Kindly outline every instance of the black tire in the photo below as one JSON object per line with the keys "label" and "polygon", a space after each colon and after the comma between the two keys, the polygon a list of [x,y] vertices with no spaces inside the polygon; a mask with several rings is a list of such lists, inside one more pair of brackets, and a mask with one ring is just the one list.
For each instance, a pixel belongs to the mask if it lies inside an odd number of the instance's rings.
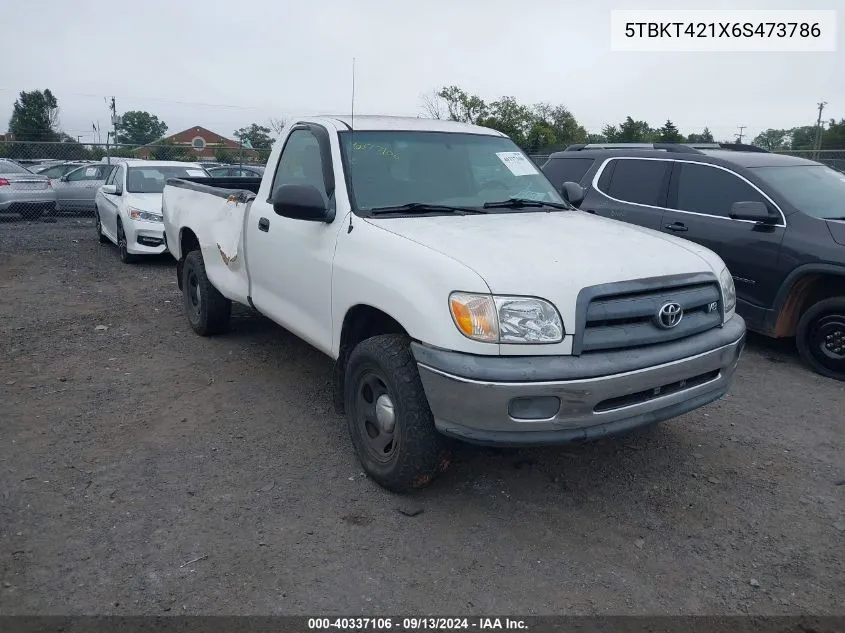
{"label": "black tire", "polygon": [[102,226],[100,216],[98,210],[94,212],[95,217],[96,227],[96,231],[99,243],[106,244],[110,241],[105,235],[102,231]]}
{"label": "black tire", "polygon": [[796,342],[799,353],[806,364],[819,374],[845,382],[845,297],[836,297],[817,302],[804,312],[799,321],[796,334]]}
{"label": "black tire", "polygon": [[201,336],[209,336],[226,332],[230,327],[231,301],[223,296],[211,283],[207,277],[201,252],[196,250],[191,252],[186,256],[182,269],[182,286],[184,310],[188,321],[194,331]]}
{"label": "black tire", "polygon": [[118,248],[121,261],[127,264],[135,263],[137,260],[136,256],[128,252],[128,248],[127,239],[121,222],[118,218],[117,225]]}
{"label": "black tire", "polygon": [[[366,473],[382,487],[395,492],[404,492],[425,486],[448,467],[451,459],[451,442],[437,431],[409,345],[409,340],[405,335],[387,334],[369,338],[358,344],[350,354],[345,373],[344,396],[345,409],[351,437],[356,453]],[[376,417],[380,398],[384,394],[389,399],[382,402],[391,413],[392,431]]]}

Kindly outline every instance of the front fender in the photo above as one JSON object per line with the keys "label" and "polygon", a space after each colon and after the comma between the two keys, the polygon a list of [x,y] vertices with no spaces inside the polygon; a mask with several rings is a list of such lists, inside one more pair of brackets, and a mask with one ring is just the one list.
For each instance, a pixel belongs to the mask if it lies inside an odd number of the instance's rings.
{"label": "front fender", "polygon": [[334,359],[339,356],[342,327],[347,312],[356,305],[364,304],[378,309],[394,318],[414,339],[435,347],[475,354],[490,355],[499,354],[499,345],[472,341],[459,332],[452,320],[448,304],[449,293],[456,290],[490,294],[490,289],[480,275],[463,264],[443,254],[374,225],[360,218],[354,218],[352,232],[341,231],[335,253],[332,281],[332,352]]}

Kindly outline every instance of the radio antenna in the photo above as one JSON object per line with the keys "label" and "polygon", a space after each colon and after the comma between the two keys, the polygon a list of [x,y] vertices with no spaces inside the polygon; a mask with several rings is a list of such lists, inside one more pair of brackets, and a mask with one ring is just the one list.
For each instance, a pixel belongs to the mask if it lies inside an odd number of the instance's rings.
{"label": "radio antenna", "polygon": [[[352,166],[354,159],[354,151],[355,147],[354,142],[354,113],[355,91],[355,56],[352,59],[352,82],[350,128],[350,133],[351,141],[350,143],[351,149],[349,157],[350,183],[352,182],[351,174]],[[354,214],[350,207],[349,218],[349,224],[347,233],[351,233],[353,229],[352,218]]]}

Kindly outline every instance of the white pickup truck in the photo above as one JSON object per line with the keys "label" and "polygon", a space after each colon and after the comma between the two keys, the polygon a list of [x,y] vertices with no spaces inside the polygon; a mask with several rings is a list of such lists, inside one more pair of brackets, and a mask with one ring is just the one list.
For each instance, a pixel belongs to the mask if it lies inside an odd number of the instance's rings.
{"label": "white pickup truck", "polygon": [[261,179],[171,179],[164,188],[163,207],[167,246],[175,258],[188,322],[204,337],[227,330],[232,302],[245,303],[335,360],[335,406],[346,415],[354,449],[366,472],[383,487],[398,491],[424,486],[450,463],[450,437],[478,444],[520,446],[586,441],[678,416],[720,398],[728,389],[745,343],[745,323],[736,313],[732,278],[718,255],[689,241],[574,210],[568,202],[583,193],[569,185],[559,192],[507,136],[486,128],[453,122],[408,118],[354,116],[298,118],[282,132]]}

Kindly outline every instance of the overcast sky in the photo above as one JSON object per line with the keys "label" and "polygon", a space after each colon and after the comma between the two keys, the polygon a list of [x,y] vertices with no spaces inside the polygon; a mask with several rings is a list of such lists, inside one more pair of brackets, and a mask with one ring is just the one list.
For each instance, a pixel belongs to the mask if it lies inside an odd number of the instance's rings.
{"label": "overcast sky", "polygon": [[[146,110],[162,118],[172,133],[198,124],[230,137],[235,128],[285,115],[349,112],[352,58],[356,58],[356,113],[420,115],[420,95],[452,83],[489,101],[506,94],[526,103],[563,103],[590,132],[630,115],[658,126],[669,117],[685,134],[709,126],[719,141],[733,136],[741,124],[752,137],[762,130],[815,123],[818,101],[828,101],[823,118],[845,118],[845,33],[843,0],[746,0],[592,1],[558,0],[311,0],[302,3],[283,0],[143,0],[131,3],[95,0],[4,3],[0,28],[0,130],[4,129],[19,91],[50,88],[59,100],[62,129],[92,142],[91,121],[108,122],[105,97],[115,95],[118,111]],[[610,51],[610,9],[778,8],[840,9],[837,53],[615,53]]]}

